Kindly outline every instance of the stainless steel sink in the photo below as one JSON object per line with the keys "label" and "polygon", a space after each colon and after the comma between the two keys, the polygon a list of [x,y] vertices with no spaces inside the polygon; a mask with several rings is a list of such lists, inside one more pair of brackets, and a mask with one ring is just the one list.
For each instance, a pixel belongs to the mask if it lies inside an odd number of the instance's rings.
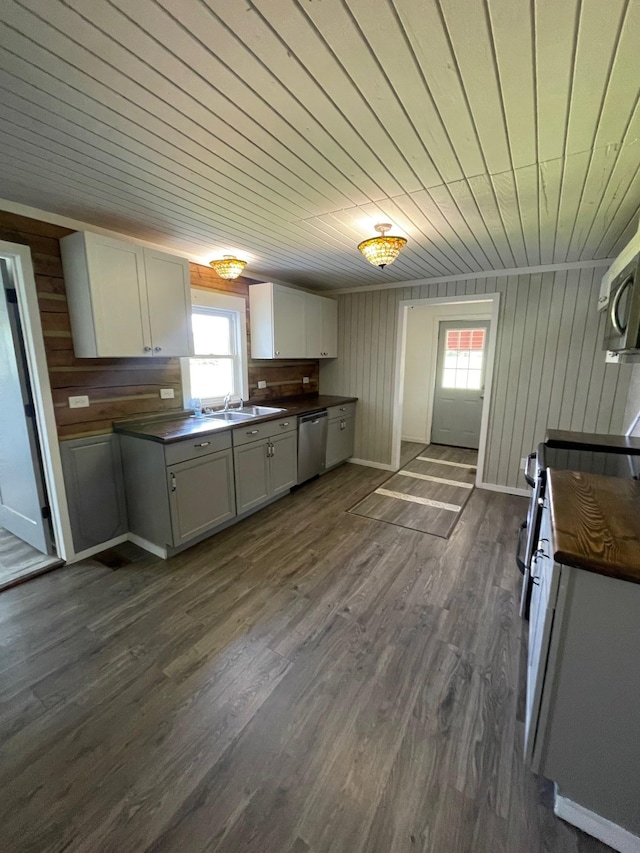
{"label": "stainless steel sink", "polygon": [[262,406],[249,405],[251,406],[246,406],[241,409],[236,408],[225,411],[215,411],[204,415],[208,418],[223,420],[229,422],[242,422],[250,420],[254,418],[277,414],[286,410],[285,409]]}
{"label": "stainless steel sink", "polygon": [[257,417],[280,413],[286,410],[283,408],[276,408],[263,406],[252,405],[248,406],[245,406],[237,412],[247,413],[252,417]]}
{"label": "stainless steel sink", "polygon": [[206,415],[207,418],[223,420],[229,422],[242,422],[250,420],[257,415],[238,411],[230,411],[224,412],[217,412]]}

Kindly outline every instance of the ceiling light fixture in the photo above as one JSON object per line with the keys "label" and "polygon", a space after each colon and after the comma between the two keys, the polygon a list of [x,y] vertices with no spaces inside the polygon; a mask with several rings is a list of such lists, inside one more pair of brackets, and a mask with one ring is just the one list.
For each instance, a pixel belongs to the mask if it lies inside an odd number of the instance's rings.
{"label": "ceiling light fixture", "polygon": [[210,261],[210,265],[220,277],[229,280],[235,279],[241,275],[247,262],[234,257],[233,255],[224,255],[223,259]]}
{"label": "ceiling light fixture", "polygon": [[391,229],[392,225],[388,223],[383,223],[375,226],[374,229],[382,235],[362,241],[357,247],[372,265],[378,266],[382,269],[387,265],[393,262],[407,242],[406,238],[395,236],[386,236],[386,232]]}

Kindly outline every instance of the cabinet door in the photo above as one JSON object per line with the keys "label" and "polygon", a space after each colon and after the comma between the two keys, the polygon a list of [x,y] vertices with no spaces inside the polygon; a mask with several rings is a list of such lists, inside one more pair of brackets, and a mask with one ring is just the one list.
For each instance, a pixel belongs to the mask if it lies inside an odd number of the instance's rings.
{"label": "cabinet door", "polygon": [[306,296],[304,292],[274,285],[273,290],[274,349],[274,356],[278,358],[306,358]]}
{"label": "cabinet door", "polygon": [[189,269],[187,260],[160,252],[144,249],[147,296],[153,354],[159,356],[188,356],[193,354]]}
{"label": "cabinet door", "polygon": [[323,348],[322,325],[323,317],[323,306],[324,298],[307,293],[306,300],[306,355],[310,358],[317,358],[321,357]]}
{"label": "cabinet door", "polygon": [[261,504],[270,497],[269,486],[269,459],[268,455],[269,443],[268,438],[234,448],[235,478],[236,499],[238,515]]}
{"label": "cabinet door", "polygon": [[96,355],[102,357],[133,357],[152,355],[148,308],[146,297],[144,265],[144,252],[142,247],[93,234],[86,234],[87,264],[96,341]]}
{"label": "cabinet door", "polygon": [[276,436],[271,439],[270,476],[270,494],[275,495],[288,490],[297,484],[297,431],[292,431],[281,435]]}
{"label": "cabinet door", "polygon": [[233,459],[231,450],[225,450],[201,459],[194,459],[169,467],[167,471],[173,539],[173,545],[178,546],[216,527],[236,514],[235,509],[233,477]]}
{"label": "cabinet door", "polygon": [[337,301],[322,296],[321,301],[321,332],[322,336],[321,345],[321,357],[337,357],[338,341],[337,316],[338,306]]}
{"label": "cabinet door", "polygon": [[354,418],[333,418],[328,421],[326,464],[327,469],[336,465],[344,461],[353,455],[354,436]]}

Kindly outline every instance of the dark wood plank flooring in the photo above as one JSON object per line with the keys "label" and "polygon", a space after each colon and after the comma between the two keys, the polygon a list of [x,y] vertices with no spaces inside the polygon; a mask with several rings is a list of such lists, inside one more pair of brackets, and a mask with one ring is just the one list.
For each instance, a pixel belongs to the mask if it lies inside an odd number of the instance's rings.
{"label": "dark wood plank flooring", "polygon": [[163,851],[237,853],[489,853],[601,853],[608,849],[553,817],[549,786],[522,767],[522,706],[523,626],[518,616],[518,576],[513,559],[515,531],[526,509],[525,499],[475,490],[449,540],[350,515],[345,511],[389,475],[348,464],[301,489],[257,515],[165,563],[139,552],[63,568],[0,595],[0,802],[1,848],[9,853]]}
{"label": "dark wood plank flooring", "polygon": [[422,450],[427,446],[426,444],[407,441],[401,441],[401,450],[400,467],[402,468]]}

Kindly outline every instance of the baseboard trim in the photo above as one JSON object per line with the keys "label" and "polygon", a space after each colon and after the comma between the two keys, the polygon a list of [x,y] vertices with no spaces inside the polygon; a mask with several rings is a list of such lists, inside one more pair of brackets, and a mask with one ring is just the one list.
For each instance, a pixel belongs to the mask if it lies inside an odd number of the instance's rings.
{"label": "baseboard trim", "polygon": [[557,816],[603,842],[621,853],[640,853],[640,838],[611,821],[562,796],[556,790],[554,805],[554,812]]}
{"label": "baseboard trim", "polygon": [[78,562],[85,559],[88,559],[99,553],[129,540],[129,534],[125,533],[92,547],[76,553],[67,561],[70,564]]}
{"label": "baseboard trim", "polygon": [[142,548],[148,551],[154,555],[164,559],[168,559],[168,554],[167,550],[133,533],[128,533],[128,540]]}
{"label": "baseboard trim", "polygon": [[408,437],[403,435],[400,440],[403,442],[407,442],[423,444],[427,445],[430,443],[426,439],[422,438],[412,437]]}
{"label": "baseboard trim", "polygon": [[485,482],[477,482],[476,485],[477,488],[496,492],[529,498],[531,494],[530,490],[504,486]]}
{"label": "baseboard trim", "polygon": [[380,463],[376,462],[367,460],[355,458],[351,458],[347,461],[350,463],[382,470],[389,471],[393,471],[397,470],[390,464]]}

